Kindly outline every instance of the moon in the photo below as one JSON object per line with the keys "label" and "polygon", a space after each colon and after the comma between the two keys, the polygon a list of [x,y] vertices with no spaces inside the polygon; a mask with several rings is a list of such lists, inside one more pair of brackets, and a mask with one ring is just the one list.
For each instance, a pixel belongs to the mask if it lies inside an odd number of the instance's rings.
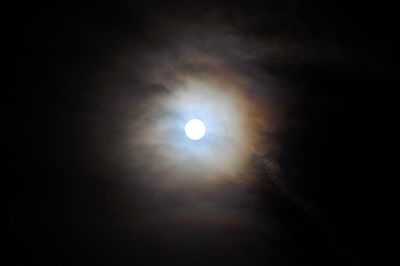
{"label": "moon", "polygon": [[185,133],[188,138],[192,140],[199,140],[204,137],[204,136],[206,132],[206,127],[203,121],[202,121],[198,119],[192,119],[188,121],[185,126]]}

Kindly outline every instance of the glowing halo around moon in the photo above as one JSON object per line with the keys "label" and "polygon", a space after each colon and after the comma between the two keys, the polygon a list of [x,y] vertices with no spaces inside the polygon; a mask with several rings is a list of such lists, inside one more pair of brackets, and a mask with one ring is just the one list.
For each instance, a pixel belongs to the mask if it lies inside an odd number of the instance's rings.
{"label": "glowing halo around moon", "polygon": [[[104,138],[97,143],[108,143],[105,134],[110,131],[115,135],[115,143],[110,151],[106,150],[100,154],[107,154],[106,159],[114,161],[117,157],[121,168],[141,169],[144,184],[164,190],[168,187],[171,192],[175,188],[201,180],[206,183],[243,182],[253,182],[251,173],[254,162],[254,155],[279,151],[279,146],[275,140],[280,128],[282,102],[279,87],[268,75],[262,75],[255,69],[248,71],[229,64],[217,56],[206,52],[189,50],[178,61],[161,59],[156,51],[151,60],[144,56],[143,61],[149,60],[154,63],[134,71],[134,77],[138,77],[138,84],[131,84],[131,74],[124,74],[117,85],[111,83],[104,88],[104,99],[115,97],[115,102],[111,106],[115,126],[109,127],[95,123],[94,132],[96,138]],[[107,102],[101,108],[109,108]],[[152,176],[151,182],[144,177]]]}
{"label": "glowing halo around moon", "polygon": [[178,81],[164,82],[165,89],[157,90],[147,97],[139,102],[132,102],[128,105],[134,107],[136,119],[127,119],[128,141],[130,164],[142,167],[147,170],[149,175],[159,177],[158,184],[174,186],[194,179],[213,182],[213,180],[239,180],[246,179],[245,173],[251,165],[254,154],[263,154],[268,148],[263,139],[274,124],[269,121],[265,107],[269,106],[261,101],[262,97],[257,94],[249,92],[248,82],[233,75],[231,79],[226,78],[222,80],[213,75],[204,75],[200,78],[189,76],[181,76]]}
{"label": "glowing halo around moon", "polygon": [[[88,142],[93,148],[92,155],[101,162],[96,164],[96,171],[109,172],[114,182],[120,182],[124,193],[133,190],[139,195],[143,195],[141,204],[149,207],[145,218],[151,220],[157,217],[162,218],[162,228],[169,223],[193,228],[211,225],[229,225],[251,226],[254,221],[253,208],[257,195],[266,188],[270,179],[259,163],[259,155],[280,155],[280,133],[285,133],[286,92],[257,62],[258,55],[264,57],[264,49],[259,53],[259,42],[247,44],[247,35],[218,29],[205,30],[203,35],[198,35],[197,27],[175,29],[175,23],[172,31],[155,33],[158,42],[133,44],[134,51],[115,56],[110,66],[98,75],[104,78],[94,80],[101,90],[94,100],[90,109]],[[122,199],[125,207],[133,202],[130,197],[120,197],[118,192],[118,199]],[[159,46],[158,41],[164,41],[165,45]],[[192,123],[193,118],[202,122]]]}
{"label": "glowing halo around moon", "polygon": [[188,121],[185,126],[185,133],[188,138],[192,140],[199,140],[204,137],[204,136],[206,132],[206,127],[202,120],[196,119],[192,119]]}

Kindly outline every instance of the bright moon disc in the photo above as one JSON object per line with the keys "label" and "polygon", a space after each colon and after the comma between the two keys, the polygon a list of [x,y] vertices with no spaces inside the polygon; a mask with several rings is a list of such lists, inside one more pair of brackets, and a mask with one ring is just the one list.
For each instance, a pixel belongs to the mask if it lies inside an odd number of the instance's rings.
{"label": "bright moon disc", "polygon": [[198,140],[202,138],[205,134],[206,130],[205,124],[200,120],[198,119],[192,119],[186,123],[185,130],[185,132],[188,138],[194,140]]}

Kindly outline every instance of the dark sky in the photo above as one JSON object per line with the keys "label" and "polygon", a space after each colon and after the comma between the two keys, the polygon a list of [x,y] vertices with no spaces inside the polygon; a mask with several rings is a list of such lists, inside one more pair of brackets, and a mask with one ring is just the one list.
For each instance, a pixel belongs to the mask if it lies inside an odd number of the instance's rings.
{"label": "dark sky", "polygon": [[[27,265],[268,265],[365,265],[370,259],[370,230],[366,224],[370,216],[370,195],[364,187],[373,180],[366,175],[366,166],[375,160],[366,153],[372,144],[363,140],[365,128],[379,127],[374,109],[380,104],[376,94],[384,94],[398,85],[399,78],[395,70],[395,17],[389,6],[363,3],[312,1],[265,1],[173,3],[150,1],[55,1],[51,3],[31,1],[17,1],[15,7],[16,40],[15,55],[15,74],[17,103],[12,112],[16,122],[18,147],[12,166],[17,176],[12,206],[11,225],[20,258],[30,261]],[[112,147],[120,144],[115,112],[123,103],[118,100],[129,96],[139,103],[151,93],[150,87],[126,92],[120,83],[135,82],[140,79],[137,69],[149,68],[145,59],[156,53],[174,58],[178,41],[163,42],[170,36],[184,35],[186,25],[197,25],[200,33],[218,35],[221,28],[235,29],[244,48],[252,49],[248,41],[256,44],[260,51],[239,54],[257,71],[273,77],[285,92],[285,115],[280,118],[284,128],[277,137],[279,152],[272,155],[282,171],[279,178],[258,174],[273,181],[256,183],[250,190],[251,200],[237,203],[244,208],[249,204],[256,226],[239,226],[234,223],[172,223],[167,207],[150,187],[143,188],[141,183],[125,182],[127,178],[146,178],[144,170],[124,167]],[[246,69],[233,60],[236,54],[228,49],[214,51],[227,57],[239,69]],[[181,38],[191,45],[210,50],[215,50],[214,45]],[[227,196],[243,189],[235,184],[225,189]],[[104,138],[93,137],[98,127],[107,130]],[[183,204],[178,195],[168,199],[168,204]],[[112,93],[104,92],[111,79],[116,85]],[[100,140],[107,143],[100,149],[95,148]],[[115,63],[123,60],[123,72]],[[128,77],[132,68],[137,76]],[[222,193],[216,189],[205,193]],[[109,151],[113,156],[102,156]]]}

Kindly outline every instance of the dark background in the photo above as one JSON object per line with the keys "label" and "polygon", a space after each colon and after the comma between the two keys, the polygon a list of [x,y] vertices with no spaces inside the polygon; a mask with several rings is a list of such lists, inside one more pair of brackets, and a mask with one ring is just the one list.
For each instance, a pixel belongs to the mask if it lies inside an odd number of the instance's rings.
{"label": "dark background", "polygon": [[[278,186],[265,193],[260,211],[276,216],[278,230],[288,231],[286,239],[278,239],[275,249],[273,241],[245,232],[215,232],[216,235],[256,239],[257,245],[248,245],[241,249],[221,254],[201,239],[177,236],[173,241],[164,241],[158,238],[155,230],[141,221],[140,197],[134,204],[138,221],[135,225],[124,225],[122,214],[114,209],[114,199],[121,188],[105,177],[90,171],[96,163],[92,159],[84,138],[86,128],[79,119],[88,107],[87,93],[95,90],[87,81],[113,52],[125,47],[127,40],[140,40],[146,31],[146,19],[156,12],[168,13],[178,6],[181,13],[192,4],[186,3],[168,3],[152,1],[111,1],[87,2],[55,1],[51,3],[18,0],[15,4],[15,60],[16,104],[12,111],[17,130],[16,140],[18,148],[13,160],[15,188],[12,204],[11,226],[19,259],[30,261],[29,265],[295,265],[364,265],[371,260],[379,244],[372,240],[375,231],[372,221],[377,209],[371,184],[379,177],[379,172],[374,170],[378,155],[371,152],[378,144],[366,136],[380,129],[383,123],[378,112],[384,97],[399,84],[395,70],[396,30],[395,15],[392,7],[370,3],[309,1],[225,2],[195,4],[207,10],[214,9],[238,13],[257,18],[249,24],[254,35],[283,31],[293,39],[322,41],[345,51],[350,55],[341,60],[310,60],[294,65],[259,63],[270,73],[293,90],[291,95],[295,99],[289,109],[288,122],[289,128],[281,138],[282,152],[278,160],[285,171],[284,177],[304,200],[313,204],[318,212],[317,217],[310,217],[297,202],[290,202]],[[264,14],[274,14],[274,23]]]}

